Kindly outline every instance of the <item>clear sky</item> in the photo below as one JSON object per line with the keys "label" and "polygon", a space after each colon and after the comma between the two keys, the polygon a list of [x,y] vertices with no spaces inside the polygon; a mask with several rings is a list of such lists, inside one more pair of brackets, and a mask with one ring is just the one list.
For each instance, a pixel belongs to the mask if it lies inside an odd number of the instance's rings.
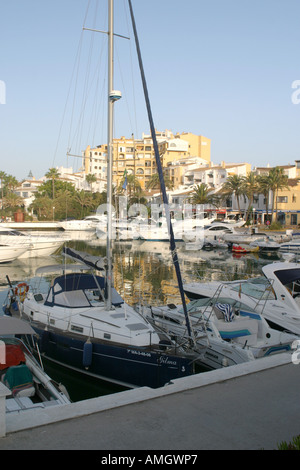
{"label": "clear sky", "polygon": [[[212,162],[250,162],[252,166],[279,165],[291,163],[300,158],[300,108],[292,87],[293,82],[300,80],[300,0],[132,0],[146,74],[155,125],[158,130],[171,129],[174,133],[188,131],[208,137],[212,140],[211,156]],[[107,0],[0,0],[0,148],[1,162],[0,169],[21,179],[26,178],[30,170],[37,179],[53,166],[73,166],[74,170],[80,167],[81,159],[66,156],[67,150],[77,155],[89,144],[98,145],[106,142],[106,40],[106,35],[82,30],[82,26],[103,30],[107,30]],[[115,88],[122,91],[123,99],[115,105],[115,137],[134,135],[138,137],[150,131],[142,94],[128,9],[127,0],[115,0],[115,32],[132,38],[131,40],[115,38]]]}

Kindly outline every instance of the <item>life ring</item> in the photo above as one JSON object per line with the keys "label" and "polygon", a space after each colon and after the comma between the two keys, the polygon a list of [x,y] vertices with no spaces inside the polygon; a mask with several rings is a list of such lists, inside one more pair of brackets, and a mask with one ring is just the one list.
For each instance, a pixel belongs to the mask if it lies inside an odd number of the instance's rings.
{"label": "life ring", "polygon": [[14,291],[15,295],[19,297],[20,301],[23,302],[29,289],[29,285],[28,284],[24,282],[25,283],[19,283],[16,287]]}

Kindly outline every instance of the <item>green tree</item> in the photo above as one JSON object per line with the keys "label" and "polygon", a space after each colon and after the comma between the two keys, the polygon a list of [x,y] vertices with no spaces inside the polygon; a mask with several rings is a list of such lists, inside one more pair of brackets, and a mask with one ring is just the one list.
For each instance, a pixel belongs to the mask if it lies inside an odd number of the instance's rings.
{"label": "green tree", "polygon": [[[60,180],[54,180],[54,195],[59,192],[68,190],[71,194],[75,195],[76,191],[76,190],[73,184],[71,183]],[[49,180],[44,182],[38,189],[36,196],[37,198],[41,195],[46,195],[50,198],[53,199],[53,181]]]}
{"label": "green tree", "polygon": [[45,195],[40,195],[39,197],[35,197],[34,201],[32,203],[29,207],[37,215],[39,220],[50,220],[52,216],[53,201],[49,196]]}
{"label": "green tree", "polygon": [[92,195],[89,192],[82,190],[79,193],[78,191],[75,197],[76,201],[80,204],[81,208],[81,218],[83,218],[84,214],[84,209],[86,208],[90,208],[94,206],[94,204]]}
{"label": "green tree", "polygon": [[201,183],[200,185],[196,185],[191,196],[190,202],[193,204],[209,205],[218,206],[219,202],[219,198],[214,194],[213,193],[214,190],[209,188],[205,183]]}
{"label": "green tree", "polygon": [[[152,174],[149,180],[146,185],[146,189],[159,189],[160,191],[160,185],[159,174],[157,173],[153,173],[155,174]],[[166,172],[164,172],[164,180],[166,188],[171,190],[174,188],[174,184]]]}
{"label": "green tree", "polygon": [[250,211],[253,203],[254,195],[254,194],[258,192],[258,186],[257,177],[255,173],[254,172],[250,172],[245,178],[244,180],[243,189],[244,194],[247,196],[248,200],[248,207],[246,211],[246,215],[245,219],[247,223],[248,220],[250,215]]}
{"label": "green tree", "polygon": [[21,207],[24,203],[23,198],[12,192],[9,192],[3,199],[3,207],[4,209],[8,209],[11,211],[15,210],[17,207]]}
{"label": "green tree", "polygon": [[1,199],[3,199],[4,195],[4,182],[7,175],[4,171],[0,171],[0,175],[1,191]]}
{"label": "green tree", "polygon": [[244,182],[245,177],[237,175],[233,175],[228,177],[225,183],[223,184],[222,189],[222,193],[227,196],[231,194],[232,194],[236,197],[238,208],[239,213],[241,212],[240,205],[240,196],[244,195],[243,194]]}
{"label": "green tree", "polygon": [[93,183],[97,181],[97,177],[93,174],[87,174],[85,180],[86,178],[87,183],[90,185],[91,191],[92,193],[92,187]]}
{"label": "green tree", "polygon": [[277,167],[271,169],[269,173],[270,187],[272,191],[273,195],[272,202],[272,221],[273,221],[274,214],[274,210],[276,214],[275,218],[277,221],[277,199],[279,190],[285,189],[289,189],[288,181],[288,177],[284,173],[284,172],[283,168],[281,168],[277,166]]}
{"label": "green tree", "polygon": [[[128,174],[125,176],[123,176],[121,180],[117,189],[117,193],[120,194],[127,192],[129,197],[130,198],[134,196],[138,196],[142,194],[142,189],[139,181],[134,174]],[[123,187],[125,183],[125,179],[127,179],[127,182],[126,189]]]}
{"label": "green tree", "polygon": [[53,182],[59,178],[60,174],[56,168],[50,168],[46,174],[45,173],[46,178],[50,179],[52,182],[52,198],[54,201],[55,193],[55,183]]}
{"label": "green tree", "polygon": [[10,175],[6,175],[4,178],[4,184],[5,186],[8,190],[10,192],[14,191],[19,185],[19,183],[17,179],[14,176]]}
{"label": "green tree", "polygon": [[263,174],[264,175],[259,175],[257,176],[258,188],[258,192],[263,195],[265,199],[266,213],[267,218],[268,220],[269,208],[269,201],[271,188],[271,184],[269,175]]}

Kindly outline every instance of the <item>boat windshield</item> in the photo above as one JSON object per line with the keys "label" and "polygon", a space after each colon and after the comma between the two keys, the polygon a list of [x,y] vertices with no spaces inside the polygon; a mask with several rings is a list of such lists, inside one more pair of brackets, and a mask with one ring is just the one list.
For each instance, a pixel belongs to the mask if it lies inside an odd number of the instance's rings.
{"label": "boat windshield", "polygon": [[0,232],[0,235],[3,235],[7,236],[5,235],[14,236],[25,236],[25,234],[16,230],[11,230],[7,229],[9,230],[2,229]]}
{"label": "boat windshield", "polygon": [[275,300],[276,298],[274,291],[269,280],[263,276],[258,278],[249,279],[236,284],[232,289],[233,290],[240,293],[254,298],[258,300]]}
{"label": "boat windshield", "polygon": [[[68,308],[87,308],[98,305],[102,300],[100,290],[105,290],[105,281],[103,277],[95,276],[84,273],[70,273],[57,277],[50,288],[44,304],[51,307],[58,306]],[[112,288],[112,304],[116,306],[122,304],[123,300],[114,288]]]}
{"label": "boat windshield", "polygon": [[295,268],[297,269],[286,269],[275,271],[276,276],[283,285],[291,291],[293,295],[295,294],[299,294],[300,292],[300,268]]}
{"label": "boat windshield", "polygon": [[[194,300],[190,302],[187,306],[187,311],[197,317],[198,316],[202,315],[203,311],[206,307],[214,306],[216,304],[228,304],[232,306],[236,311],[246,311],[250,313],[256,313],[252,309],[242,302],[228,297],[220,297],[216,298],[203,298]],[[183,313],[183,309],[179,309],[180,313]]]}

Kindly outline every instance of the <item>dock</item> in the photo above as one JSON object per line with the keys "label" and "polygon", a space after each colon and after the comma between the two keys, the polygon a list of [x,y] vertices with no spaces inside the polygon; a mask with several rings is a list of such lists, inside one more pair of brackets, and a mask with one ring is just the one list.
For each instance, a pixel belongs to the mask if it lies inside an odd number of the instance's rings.
{"label": "dock", "polygon": [[159,451],[195,453],[201,450],[276,450],[282,441],[289,442],[300,433],[300,365],[293,363],[291,354],[284,353],[246,363],[175,380],[161,389],[140,388],[74,403],[62,407],[45,410],[34,410],[26,415],[8,415],[6,422],[6,436],[0,439],[0,450],[72,450],[131,451]]}
{"label": "dock", "polygon": [[58,222],[32,222],[28,221],[30,222],[1,222],[1,227],[9,228],[17,230],[28,230],[32,231],[36,230],[40,231],[47,230],[62,230]]}

